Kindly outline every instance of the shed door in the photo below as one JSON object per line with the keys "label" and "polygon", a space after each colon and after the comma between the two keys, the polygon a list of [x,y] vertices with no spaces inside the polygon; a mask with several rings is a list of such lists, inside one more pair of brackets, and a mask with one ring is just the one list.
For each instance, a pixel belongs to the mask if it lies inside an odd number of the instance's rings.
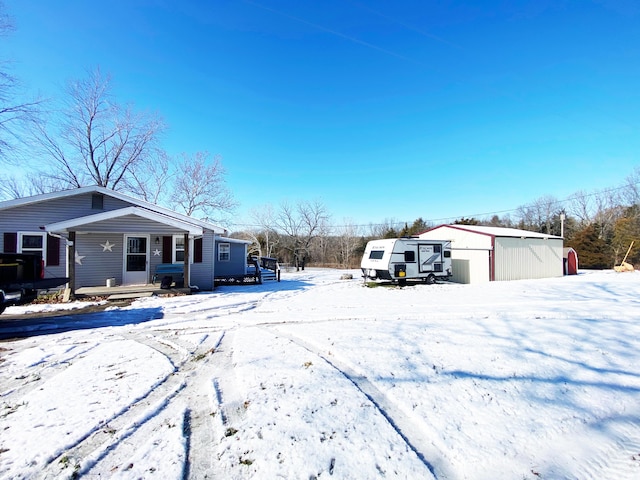
{"label": "shed door", "polygon": [[125,235],[125,242],[126,248],[124,254],[124,262],[123,285],[135,285],[148,283],[148,278],[149,252],[148,248],[149,240],[148,236],[133,236]]}

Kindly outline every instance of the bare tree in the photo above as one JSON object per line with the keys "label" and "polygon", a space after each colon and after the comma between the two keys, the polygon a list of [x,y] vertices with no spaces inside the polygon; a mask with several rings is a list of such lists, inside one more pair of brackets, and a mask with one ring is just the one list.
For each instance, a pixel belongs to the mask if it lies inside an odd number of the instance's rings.
{"label": "bare tree", "polygon": [[594,215],[593,196],[581,190],[574,194],[569,198],[568,207],[567,206],[568,213],[577,218],[580,226],[584,227],[592,223],[593,215]]}
{"label": "bare tree", "polygon": [[519,207],[516,214],[520,218],[519,227],[545,233],[552,233],[552,228],[555,216],[560,207],[560,202],[553,196],[548,195],[539,198],[530,204]]}
{"label": "bare tree", "polygon": [[392,218],[385,218],[381,223],[375,224],[369,224],[369,236],[373,238],[377,238],[394,237],[398,236],[403,227],[403,222],[397,220]]}
{"label": "bare tree", "polygon": [[353,220],[345,219],[343,224],[340,228],[338,239],[338,262],[345,268],[349,268],[352,258],[361,242],[360,229]]}
{"label": "bare tree", "polygon": [[278,229],[284,233],[288,240],[287,248],[292,255],[297,269],[302,267],[303,271],[309,252],[311,243],[321,230],[327,223],[329,216],[325,206],[319,201],[311,202],[303,201],[294,206],[286,202],[282,203],[279,211],[275,219],[275,224]]}
{"label": "bare tree", "polygon": [[171,195],[172,186],[171,183],[175,175],[172,170],[171,166],[174,161],[162,150],[157,150],[154,155],[146,157],[141,161],[140,168],[133,169],[125,182],[125,189],[148,202],[158,204],[166,204]]}
{"label": "bare tree", "polygon": [[217,155],[212,158],[208,152],[197,152],[193,154],[182,154],[182,159],[177,166],[177,170],[173,184],[171,200],[173,204],[178,206],[187,215],[199,215],[205,219],[210,219],[215,213],[230,212],[236,205],[231,192],[227,189],[225,181],[225,172],[221,160],[221,156]]}
{"label": "bare tree", "polygon": [[260,256],[273,257],[278,244],[280,240],[280,236],[274,228],[275,220],[275,213],[272,205],[268,204],[261,207],[253,209],[250,213],[251,220],[258,228],[252,232],[255,240],[258,244],[257,248]]}
{"label": "bare tree", "polygon": [[631,174],[626,177],[624,187],[621,192],[621,198],[626,206],[631,206],[640,204],[640,167],[636,167]]}
{"label": "bare tree", "polygon": [[609,239],[613,234],[614,226],[617,220],[624,215],[624,208],[620,205],[617,193],[613,190],[605,190],[593,195],[595,210],[593,221],[597,226],[598,237],[602,239]]}
{"label": "bare tree", "polygon": [[[19,131],[32,122],[36,121],[39,111],[41,100],[29,101],[16,100],[22,92],[17,78],[10,73],[8,60],[1,60],[0,65],[0,160],[9,161],[8,152],[14,150],[16,144],[21,142],[24,135],[19,135]],[[4,3],[0,1],[0,37],[4,37],[14,31],[13,19],[7,14]]]}
{"label": "bare tree", "polygon": [[111,93],[111,79],[97,68],[84,79],[69,82],[67,88],[66,108],[61,112],[59,123],[53,127],[45,124],[39,125],[36,136],[43,152],[51,161],[46,175],[71,187],[77,187],[93,184],[117,190],[123,188],[133,172],[143,166],[143,162],[151,152],[158,137],[165,127],[163,121],[155,115],[134,111],[130,105],[122,106],[116,102]]}
{"label": "bare tree", "polygon": [[17,198],[53,192],[63,189],[58,183],[46,177],[42,177],[37,175],[32,175],[26,178],[20,178],[12,176],[0,176],[0,198],[7,198],[5,199]]}

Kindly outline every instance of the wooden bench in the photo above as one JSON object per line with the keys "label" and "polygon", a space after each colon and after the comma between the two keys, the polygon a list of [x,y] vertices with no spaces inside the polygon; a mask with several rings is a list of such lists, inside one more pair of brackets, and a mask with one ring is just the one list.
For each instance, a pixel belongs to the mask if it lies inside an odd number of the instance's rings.
{"label": "wooden bench", "polygon": [[160,264],[156,266],[155,272],[152,278],[152,283],[155,284],[159,277],[161,280],[163,276],[171,276],[173,281],[176,282],[176,287],[180,283],[184,284],[184,264]]}

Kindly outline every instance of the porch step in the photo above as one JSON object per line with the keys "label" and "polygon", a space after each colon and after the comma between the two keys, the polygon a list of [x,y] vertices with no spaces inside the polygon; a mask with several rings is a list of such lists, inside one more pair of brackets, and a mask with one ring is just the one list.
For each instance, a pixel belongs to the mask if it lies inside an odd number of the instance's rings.
{"label": "porch step", "polygon": [[261,270],[261,277],[262,281],[277,280],[276,272],[274,272],[270,270],[263,270],[265,269]]}
{"label": "porch step", "polygon": [[132,299],[146,297],[150,297],[154,295],[154,292],[150,291],[144,292],[135,292],[118,294],[114,294],[107,297],[108,302],[109,301]]}

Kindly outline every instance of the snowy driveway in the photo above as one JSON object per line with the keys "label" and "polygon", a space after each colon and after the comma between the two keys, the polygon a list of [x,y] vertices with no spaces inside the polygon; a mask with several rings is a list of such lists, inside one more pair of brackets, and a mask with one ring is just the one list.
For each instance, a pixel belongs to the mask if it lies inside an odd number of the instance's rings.
{"label": "snowy driveway", "polygon": [[[169,478],[216,479],[429,478],[450,479],[639,478],[640,463],[640,273],[597,272],[566,278],[478,285],[420,285],[403,288],[365,288],[360,279],[340,280],[340,270],[312,270],[285,274],[280,284],[221,288],[212,293],[184,297],[140,299],[129,307],[27,323],[22,329],[28,338],[0,342],[0,478]],[[16,324],[0,320],[0,335],[9,337]]]}

